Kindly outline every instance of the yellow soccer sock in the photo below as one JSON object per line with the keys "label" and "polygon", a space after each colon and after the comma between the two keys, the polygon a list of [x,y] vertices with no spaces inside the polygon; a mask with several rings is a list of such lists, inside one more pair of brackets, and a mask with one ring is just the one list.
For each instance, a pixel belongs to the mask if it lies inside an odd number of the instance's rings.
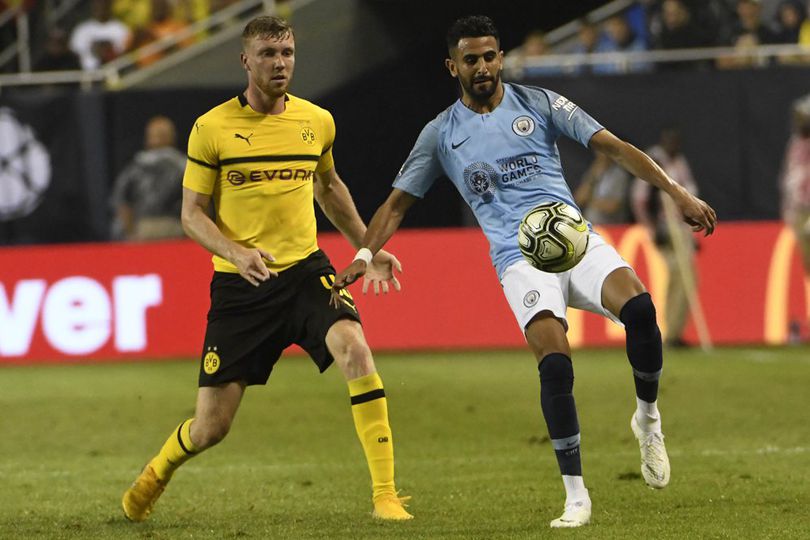
{"label": "yellow soccer sock", "polygon": [[352,412],[357,433],[363,447],[368,464],[372,481],[373,496],[375,500],[384,495],[395,495],[394,472],[393,441],[388,419],[387,403],[382,382],[377,372],[366,376],[347,381],[351,398]]}
{"label": "yellow soccer sock", "polygon": [[163,481],[168,481],[175,470],[192,457],[199,451],[196,446],[192,443],[190,436],[190,427],[194,419],[192,418],[184,421],[178,427],[168,438],[157,455],[149,462],[158,478]]}

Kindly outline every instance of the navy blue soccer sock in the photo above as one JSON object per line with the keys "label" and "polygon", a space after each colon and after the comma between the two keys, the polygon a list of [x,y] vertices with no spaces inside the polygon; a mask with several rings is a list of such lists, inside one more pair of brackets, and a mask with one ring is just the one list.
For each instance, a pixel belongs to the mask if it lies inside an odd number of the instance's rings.
{"label": "navy blue soccer sock", "polygon": [[577,476],[582,476],[580,448],[580,433],[574,397],[572,393],[573,389],[574,376],[571,360],[567,355],[560,353],[553,353],[544,357],[538,367],[541,381],[541,405],[551,441],[555,451],[559,466],[562,475]]}
{"label": "navy blue soccer sock", "polygon": [[662,371],[663,359],[661,334],[656,321],[656,311],[650,295],[645,292],[629,300],[622,308],[620,314],[620,319],[625,326],[626,334],[626,352],[633,371],[637,397],[645,402],[653,403],[657,400],[659,380]]}

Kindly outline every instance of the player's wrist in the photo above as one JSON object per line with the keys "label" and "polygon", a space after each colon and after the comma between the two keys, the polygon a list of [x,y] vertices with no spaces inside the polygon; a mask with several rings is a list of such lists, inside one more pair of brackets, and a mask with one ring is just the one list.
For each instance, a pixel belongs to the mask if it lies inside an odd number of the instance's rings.
{"label": "player's wrist", "polygon": [[359,249],[354,258],[353,262],[360,260],[364,262],[368,266],[371,262],[373,258],[373,254],[370,249],[364,247]]}

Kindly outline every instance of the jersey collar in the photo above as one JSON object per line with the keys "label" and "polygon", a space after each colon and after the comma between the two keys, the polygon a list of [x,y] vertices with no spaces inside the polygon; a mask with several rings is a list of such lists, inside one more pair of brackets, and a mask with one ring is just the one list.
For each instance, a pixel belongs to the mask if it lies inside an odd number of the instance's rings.
{"label": "jersey collar", "polygon": [[[248,102],[246,98],[243,93],[237,94],[237,98],[239,102],[241,107],[244,107],[248,105]],[[290,100],[289,95],[285,94],[284,98],[285,102],[289,102]]]}

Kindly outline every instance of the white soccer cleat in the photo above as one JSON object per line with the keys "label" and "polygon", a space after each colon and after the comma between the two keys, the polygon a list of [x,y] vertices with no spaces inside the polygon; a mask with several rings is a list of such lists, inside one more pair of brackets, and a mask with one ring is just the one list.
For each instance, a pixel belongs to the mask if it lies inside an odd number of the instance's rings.
{"label": "white soccer cleat", "polygon": [[569,528],[580,527],[586,525],[590,522],[592,503],[586,492],[585,498],[569,502],[566,502],[562,516],[550,522],[550,528]]}
{"label": "white soccer cleat", "polygon": [[631,419],[631,428],[639,444],[641,456],[641,472],[644,479],[648,486],[657,489],[664,488],[669,483],[670,477],[670,465],[664,442],[664,435],[659,432],[646,432],[641,429],[634,413]]}

